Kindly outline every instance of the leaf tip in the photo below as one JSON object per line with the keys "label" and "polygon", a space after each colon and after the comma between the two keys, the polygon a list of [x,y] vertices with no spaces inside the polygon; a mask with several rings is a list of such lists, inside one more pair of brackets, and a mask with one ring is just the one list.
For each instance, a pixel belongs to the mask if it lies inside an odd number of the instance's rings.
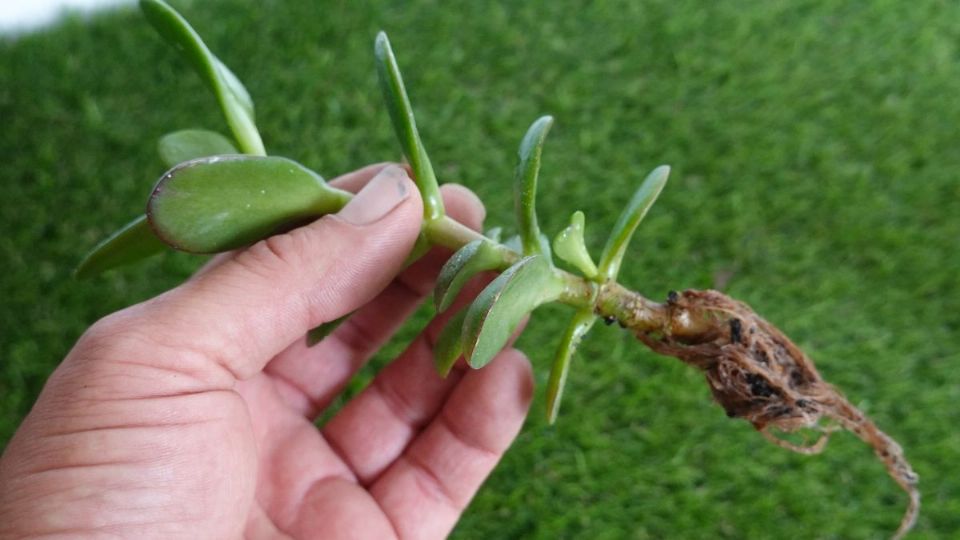
{"label": "leaf tip", "polygon": [[548,407],[546,418],[548,425],[555,425],[558,415],[559,408],[551,404]]}
{"label": "leaf tip", "polygon": [[[532,152],[537,152],[538,156],[542,148],[543,142],[554,122],[554,117],[551,115],[543,115],[533,122],[527,131],[521,143],[520,151],[521,161],[526,161]],[[539,163],[536,167],[539,168]]]}
{"label": "leaf tip", "polygon": [[378,57],[382,57],[387,55],[391,49],[389,39],[385,31],[381,30],[377,34],[375,38],[375,52]]}
{"label": "leaf tip", "polygon": [[591,280],[598,276],[598,269],[585,245],[584,238],[585,216],[583,212],[578,210],[572,214],[569,225],[553,239],[553,252],[561,259],[574,266],[586,277]]}

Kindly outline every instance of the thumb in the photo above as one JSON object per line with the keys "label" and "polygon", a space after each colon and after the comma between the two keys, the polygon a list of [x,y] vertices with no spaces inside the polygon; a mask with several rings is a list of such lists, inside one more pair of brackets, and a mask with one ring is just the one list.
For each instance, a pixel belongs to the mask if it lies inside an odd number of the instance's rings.
{"label": "thumb", "polygon": [[236,378],[246,378],[261,370],[270,359],[306,333],[311,328],[349,313],[375,297],[399,272],[420,231],[422,204],[415,186],[400,166],[388,166],[375,176],[338,214],[325,216],[309,225],[261,241],[208,272],[152,300],[131,309],[123,326],[162,341],[166,350],[177,349],[198,353],[215,367],[224,367]]}

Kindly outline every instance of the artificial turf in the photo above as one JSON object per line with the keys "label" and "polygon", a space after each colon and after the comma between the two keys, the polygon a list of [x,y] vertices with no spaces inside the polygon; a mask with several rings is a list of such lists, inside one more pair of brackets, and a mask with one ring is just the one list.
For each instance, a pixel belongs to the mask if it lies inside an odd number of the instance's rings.
{"label": "artificial turf", "polygon": [[[245,81],[258,105],[257,118],[269,152],[292,157],[329,176],[375,161],[397,158],[398,152],[375,82],[372,45],[377,29],[389,31],[439,177],[471,186],[487,202],[489,224],[512,225],[511,179],[517,144],[530,121],[547,112],[558,119],[545,148],[539,205],[544,230],[558,232],[574,209],[586,211],[588,243],[597,249],[636,184],[656,164],[672,164],[672,179],[638,233],[620,278],[651,297],[664,297],[669,289],[722,287],[780,326],[817,361],[820,371],[900,442],[920,476],[924,505],[914,538],[948,538],[960,532],[960,253],[960,25],[960,3],[939,1],[662,1],[532,2],[233,1],[176,2],[221,58]],[[894,531],[906,500],[868,448],[849,434],[838,435],[818,458],[795,455],[769,445],[745,422],[727,420],[695,370],[649,352],[618,328],[598,327],[576,355],[559,421],[553,428],[543,420],[543,389],[551,352],[570,312],[552,307],[539,311],[520,342],[534,359],[540,390],[519,440],[469,508],[454,538],[878,538]],[[71,269],[98,239],[142,210],[150,185],[164,170],[153,148],[159,135],[183,127],[226,129],[205,87],[132,9],[86,21],[71,19],[53,29],[0,43],[0,261],[0,446],[9,438],[50,372],[86,326],[107,313],[156,294],[183,280],[200,261],[182,254],[168,255],[85,283],[71,280]],[[416,331],[412,325],[361,377],[354,390]]]}

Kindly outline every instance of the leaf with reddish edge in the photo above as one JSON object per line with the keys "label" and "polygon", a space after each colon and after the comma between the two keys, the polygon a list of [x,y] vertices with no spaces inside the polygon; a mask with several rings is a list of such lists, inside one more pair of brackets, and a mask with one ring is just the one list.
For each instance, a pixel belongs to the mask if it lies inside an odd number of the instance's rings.
{"label": "leaf with reddish edge", "polygon": [[245,246],[342,208],[351,197],[349,193],[329,186],[318,174],[287,158],[231,155],[202,158],[181,164],[167,172],[158,182],[148,203],[147,214],[154,232],[167,244],[179,250],[196,253],[216,253]]}
{"label": "leaf with reddish edge", "polygon": [[437,312],[445,311],[453,303],[459,292],[469,279],[479,273],[484,271],[501,269],[506,266],[501,252],[496,245],[486,240],[474,240],[457,251],[447,261],[440,271],[434,291],[434,299]]}
{"label": "leaf with reddish edge", "polygon": [[463,351],[471,367],[479,368],[489,363],[506,344],[525,316],[544,303],[556,300],[564,291],[564,284],[543,255],[532,255],[522,259],[502,273],[482,291],[468,309],[463,326]]}

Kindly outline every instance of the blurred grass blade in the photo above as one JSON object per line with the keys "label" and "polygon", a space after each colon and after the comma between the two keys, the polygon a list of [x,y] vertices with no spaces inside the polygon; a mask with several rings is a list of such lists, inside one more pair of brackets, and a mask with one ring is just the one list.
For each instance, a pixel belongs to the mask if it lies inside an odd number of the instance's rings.
{"label": "blurred grass blade", "polygon": [[576,313],[567,328],[557,351],[551,370],[547,388],[547,416],[549,423],[553,424],[557,417],[572,358],[584,335],[591,329],[597,318],[591,309],[583,309]]}
{"label": "blurred grass blade", "polygon": [[236,75],[211,52],[199,35],[177,11],[161,0],[140,0],[140,7],[146,18],[162,38],[178,50],[213,91],[221,107],[223,113],[243,152],[256,155],[266,155],[265,150],[254,120],[254,106],[249,94]]}
{"label": "blurred grass blade", "polygon": [[446,262],[440,271],[434,291],[434,300],[437,311],[442,312],[449,308],[462,288],[470,278],[483,271],[500,269],[505,266],[503,256],[494,244],[485,240],[474,240],[461,248]]}
{"label": "blurred grass blade", "polygon": [[571,223],[554,238],[553,249],[558,257],[579,269],[585,277],[592,279],[597,276],[598,270],[585,245],[583,234],[585,225],[585,217],[582,211],[576,211],[571,217]]}
{"label": "blurred grass blade", "polygon": [[553,123],[553,118],[549,116],[543,116],[535,121],[530,127],[521,141],[518,153],[518,162],[515,173],[515,206],[520,232],[524,255],[530,255],[544,253],[543,244],[536,214],[536,194],[542,151],[546,136]]}
{"label": "blurred grass blade", "polygon": [[163,251],[168,248],[152,231],[145,216],[140,216],[130,222],[94,247],[84,258],[74,272],[75,277],[83,279],[95,276],[107,270],[141,260]]}
{"label": "blurred grass blade", "polygon": [[434,354],[435,366],[440,376],[445,378],[457,361],[462,355],[463,349],[461,336],[464,322],[467,310],[462,308],[449,319],[438,337],[434,346]]}
{"label": "blurred grass blade", "polygon": [[158,182],[149,200],[147,213],[154,230],[162,240],[176,249],[197,253],[214,253],[242,247],[279,232],[285,231],[328,213],[336,212],[352,197],[349,193],[331,187],[316,173],[289,159],[277,157],[260,157],[236,155],[202,158],[181,164],[167,172]]}
{"label": "blurred grass blade", "polygon": [[479,368],[489,363],[505,345],[524,317],[541,304],[558,299],[565,289],[563,283],[554,273],[552,266],[542,255],[532,255],[522,259],[502,273],[482,291],[468,309],[464,323],[462,336],[464,353],[472,367]]}
{"label": "blurred grass blade", "polygon": [[166,167],[171,168],[183,162],[199,158],[217,155],[234,154],[240,154],[228,138],[214,131],[198,129],[186,129],[170,133],[162,137],[158,142],[158,152]]}
{"label": "blurred grass blade", "polygon": [[606,282],[615,280],[619,272],[623,257],[635,230],[659,195],[666,183],[670,172],[670,166],[663,165],[654,169],[646,178],[622,212],[614,226],[605,246],[599,265],[599,277]]}
{"label": "blurred grass blade", "polygon": [[385,103],[404,155],[410,164],[424,204],[424,215],[427,220],[438,219],[444,215],[444,208],[437,181],[432,165],[420,138],[411,104],[404,86],[398,65],[387,36],[384,32],[379,32],[375,42],[375,55],[379,80]]}

